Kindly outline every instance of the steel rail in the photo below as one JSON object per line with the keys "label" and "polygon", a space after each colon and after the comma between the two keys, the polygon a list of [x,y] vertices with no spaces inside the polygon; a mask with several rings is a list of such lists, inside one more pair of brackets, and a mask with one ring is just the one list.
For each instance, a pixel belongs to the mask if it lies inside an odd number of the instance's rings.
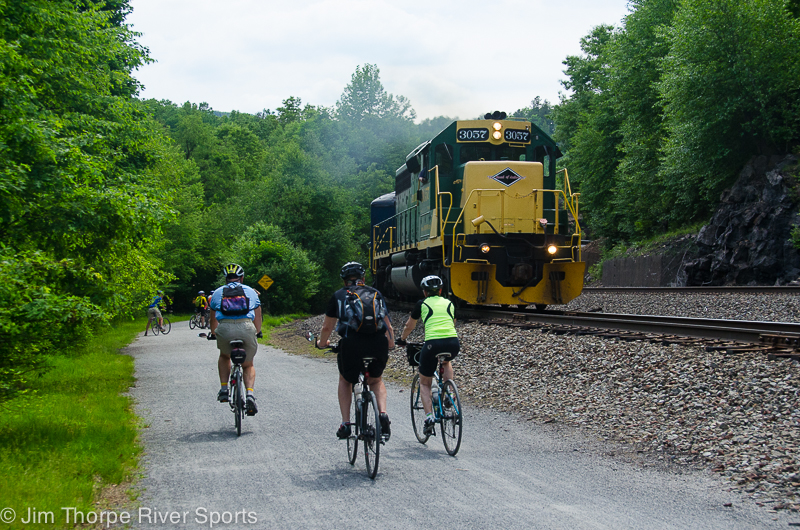
{"label": "steel rail", "polygon": [[699,286],[677,287],[583,287],[583,293],[592,294],[617,293],[634,294],[641,294],[680,293],[684,294],[705,293],[712,293],[716,294],[723,293],[745,294],[754,293],[777,294],[800,294],[800,286],[793,286],[787,285],[785,286]]}
{"label": "steel rail", "polygon": [[516,312],[486,309],[460,308],[457,312],[458,318],[492,319],[500,319],[540,323],[558,326],[607,329],[631,332],[699,338],[751,343],[760,343],[763,335],[780,335],[795,341],[800,341],[800,323],[766,322],[735,320],[723,320],[662,316],[593,313],[553,312]]}

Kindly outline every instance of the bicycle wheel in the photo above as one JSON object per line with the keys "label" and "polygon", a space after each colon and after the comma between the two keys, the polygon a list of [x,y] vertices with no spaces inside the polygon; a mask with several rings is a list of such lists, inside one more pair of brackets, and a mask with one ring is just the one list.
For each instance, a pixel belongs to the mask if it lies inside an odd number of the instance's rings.
{"label": "bicycle wheel", "polygon": [[158,335],[160,332],[160,328],[158,324],[158,319],[153,319],[152,323],[151,324],[151,330],[154,335]]}
{"label": "bicycle wheel", "polygon": [[191,330],[195,329],[198,325],[197,316],[196,314],[190,318],[189,323],[190,330]]}
{"label": "bicycle wheel", "polygon": [[241,433],[241,424],[244,411],[244,399],[242,395],[242,375],[237,370],[237,375],[232,380],[233,384],[231,389],[232,393],[231,397],[233,405],[233,410],[235,417],[235,426],[238,437]]}
{"label": "bicycle wheel", "polygon": [[364,450],[367,473],[370,479],[374,479],[377,474],[380,453],[381,437],[380,426],[377,403],[374,393],[369,391],[370,400],[363,404],[363,427],[362,438],[364,442]]}
{"label": "bicycle wheel", "polygon": [[443,408],[441,430],[443,443],[448,454],[454,456],[459,450],[462,436],[463,416],[458,391],[454,381],[448,379],[443,385],[441,399]]}
{"label": "bicycle wheel", "polygon": [[410,399],[411,417],[413,427],[415,435],[419,442],[425,444],[429,438],[429,435],[424,434],[424,423],[426,416],[423,406],[420,394],[420,385],[419,374],[415,374],[412,382]]}
{"label": "bicycle wheel", "polygon": [[163,318],[163,329],[162,333],[165,335],[169,333],[171,330],[171,325],[170,320],[165,315]]}
{"label": "bicycle wheel", "polygon": [[351,413],[350,417],[352,422],[351,427],[351,433],[347,440],[348,461],[353,466],[357,457],[359,426],[360,422],[359,409],[358,405],[360,401],[360,394],[354,391],[352,396],[351,409]]}

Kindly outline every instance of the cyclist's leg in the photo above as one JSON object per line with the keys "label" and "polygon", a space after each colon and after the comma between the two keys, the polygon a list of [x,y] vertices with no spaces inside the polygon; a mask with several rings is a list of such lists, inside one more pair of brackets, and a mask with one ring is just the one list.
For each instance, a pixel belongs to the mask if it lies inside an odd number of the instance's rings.
{"label": "cyclist's leg", "polygon": [[457,337],[451,337],[453,338],[440,339],[440,347],[441,351],[445,351],[451,354],[450,360],[446,361],[442,363],[442,374],[443,381],[450,379],[454,379],[454,370],[451,361],[457,357],[460,351],[460,344]]}
{"label": "cyclist's leg", "polygon": [[362,356],[374,356],[375,360],[370,363],[368,370],[370,376],[367,381],[376,397],[376,399],[380,413],[387,413],[387,392],[382,378],[382,374],[387,364],[389,355],[388,346],[388,340],[384,334],[375,334],[368,337],[365,343],[365,350],[361,352]]}
{"label": "cyclist's leg", "polygon": [[231,362],[229,354],[224,354],[221,350],[218,360],[218,369],[219,377],[220,381],[223,386],[227,385],[228,381],[230,377],[231,367]]}
{"label": "cyclist's leg", "polygon": [[340,411],[342,419],[342,423],[347,423],[353,420],[350,415],[352,400],[353,385],[358,381],[358,376],[361,370],[361,361],[359,356],[355,355],[353,337],[343,338],[339,341],[339,351],[337,355],[337,365],[339,373],[339,379],[337,393]]}
{"label": "cyclist's leg", "polygon": [[343,423],[348,423],[352,421],[350,414],[352,403],[352,397],[353,385],[340,373],[337,393],[342,422]]}
{"label": "cyclist's leg", "polygon": [[387,398],[387,390],[381,377],[369,377],[367,381],[376,398],[379,410],[379,412],[386,412]]}
{"label": "cyclist's leg", "polygon": [[429,377],[425,376],[420,373],[420,397],[422,401],[424,411],[427,415],[432,413],[432,406],[431,385],[434,377]]}
{"label": "cyclist's leg", "polygon": [[432,414],[432,407],[431,386],[433,382],[433,377],[437,367],[436,349],[431,344],[432,341],[426,341],[423,345],[419,356],[420,396],[426,415]]}

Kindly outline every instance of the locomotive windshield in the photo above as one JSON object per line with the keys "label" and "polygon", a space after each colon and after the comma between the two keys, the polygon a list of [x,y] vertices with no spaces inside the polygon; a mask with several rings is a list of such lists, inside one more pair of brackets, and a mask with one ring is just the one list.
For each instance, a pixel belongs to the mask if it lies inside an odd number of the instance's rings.
{"label": "locomotive windshield", "polygon": [[522,147],[513,147],[506,145],[492,146],[494,145],[460,145],[460,163],[463,164],[470,161],[489,160],[501,160],[522,161],[526,161],[526,148]]}

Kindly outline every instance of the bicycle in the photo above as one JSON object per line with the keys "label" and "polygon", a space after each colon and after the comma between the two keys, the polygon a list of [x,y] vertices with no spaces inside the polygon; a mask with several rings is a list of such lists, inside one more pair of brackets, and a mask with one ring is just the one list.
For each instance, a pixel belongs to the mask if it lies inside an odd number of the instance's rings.
{"label": "bicycle", "polygon": [[[435,423],[441,425],[441,435],[446,452],[451,456],[455,456],[460,448],[463,423],[463,413],[456,383],[451,379],[443,380],[441,376],[443,362],[449,360],[450,354],[445,352],[437,355],[438,367],[434,374],[436,384],[432,389],[432,401]],[[431,435],[424,433],[424,424],[426,416],[420,395],[421,389],[419,373],[416,373],[413,378],[411,387],[410,404],[412,424],[416,438],[420,443],[425,444]],[[418,365],[418,355],[423,343],[406,342],[408,362],[412,367]]]}
{"label": "bicycle", "polygon": [[168,317],[162,314],[163,329],[159,326],[158,319],[154,318],[151,324],[151,330],[155,336],[160,333],[167,334],[171,331],[171,325],[170,321]]}
{"label": "bicycle", "polygon": [[201,314],[196,312],[192,316],[189,321],[189,326],[192,330],[199,327],[201,329],[206,329],[210,328],[210,319],[207,315],[204,322],[201,325]]}
{"label": "bicycle", "polygon": [[[347,446],[348,462],[353,466],[357,458],[359,440],[363,443],[367,476],[374,480],[377,474],[380,455],[380,446],[385,444],[387,438],[381,431],[377,401],[374,392],[370,390],[367,380],[369,376],[368,369],[369,364],[374,361],[374,357],[362,357],[363,367],[359,374],[357,383],[353,385],[353,394],[351,402],[351,417],[355,420],[346,424],[351,427],[351,433],[347,440]],[[338,343],[327,348],[334,353],[338,353]],[[310,332],[306,332],[306,338],[310,341],[316,341],[315,337]]]}

